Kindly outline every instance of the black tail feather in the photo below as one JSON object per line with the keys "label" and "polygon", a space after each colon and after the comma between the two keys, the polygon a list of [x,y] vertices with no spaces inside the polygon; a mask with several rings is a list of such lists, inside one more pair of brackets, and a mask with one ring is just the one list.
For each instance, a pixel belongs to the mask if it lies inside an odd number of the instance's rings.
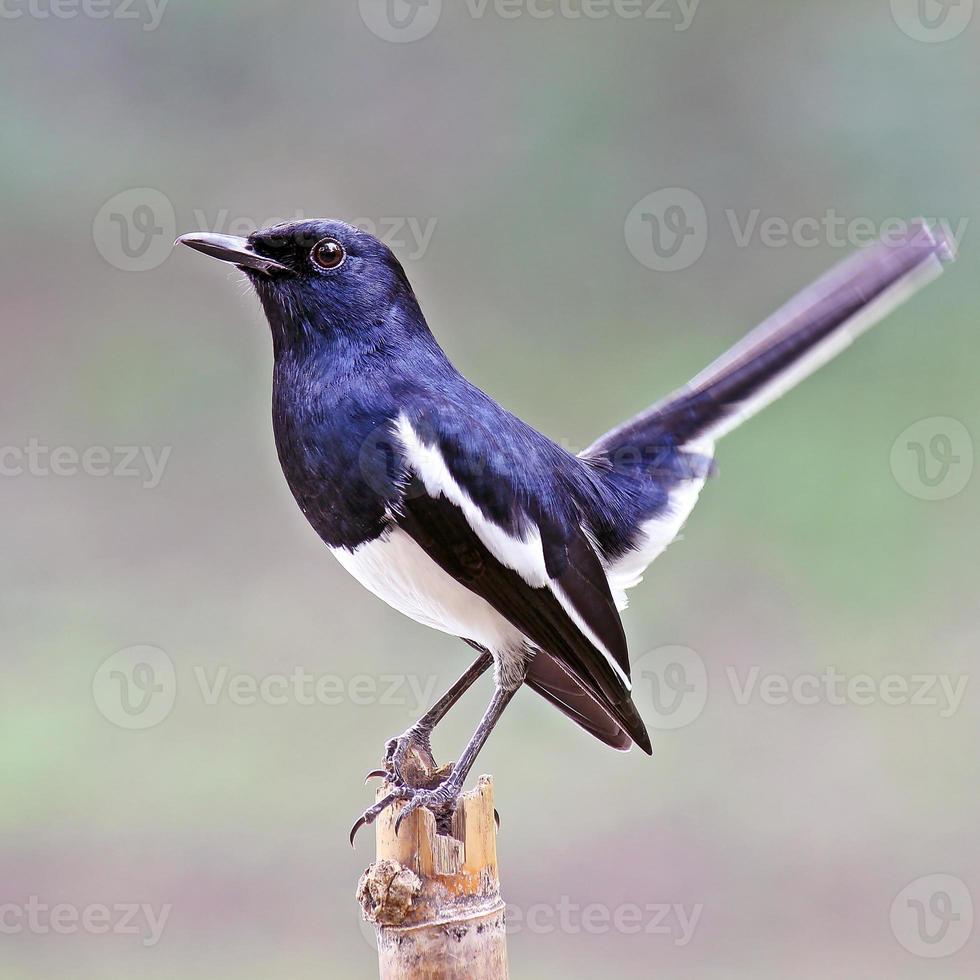
{"label": "black tail feather", "polygon": [[530,660],[526,684],[549,701],[581,727],[606,744],[624,752],[635,742],[646,754],[653,754],[649,736],[641,718],[629,697],[616,707],[605,701],[600,701],[597,693],[577,680],[561,662],[541,650]]}
{"label": "black tail feather", "polygon": [[704,437],[714,440],[726,434],[822,366],[911,295],[941,272],[943,262],[953,258],[952,246],[943,236],[934,234],[924,222],[917,221],[897,240],[883,241],[852,256],[805,290],[679,391],[600,439],[588,452],[604,452],[654,441],[666,435],[682,444]]}

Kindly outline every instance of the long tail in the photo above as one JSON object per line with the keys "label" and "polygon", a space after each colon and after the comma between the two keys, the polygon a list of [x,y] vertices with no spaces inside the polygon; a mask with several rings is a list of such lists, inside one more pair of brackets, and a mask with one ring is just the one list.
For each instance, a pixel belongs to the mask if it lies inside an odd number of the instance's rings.
{"label": "long tail", "polygon": [[680,390],[601,438],[587,453],[609,451],[619,447],[653,443],[666,434],[678,445],[699,439],[716,440],[730,432],[837,355],[855,339],[941,273],[944,262],[955,258],[951,244],[921,221],[915,221],[900,239],[880,242],[850,257],[784,306]]}

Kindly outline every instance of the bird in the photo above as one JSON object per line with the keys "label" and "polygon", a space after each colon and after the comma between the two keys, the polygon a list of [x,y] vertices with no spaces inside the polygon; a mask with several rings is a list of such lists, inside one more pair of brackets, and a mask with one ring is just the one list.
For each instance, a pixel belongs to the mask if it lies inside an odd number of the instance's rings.
{"label": "bird", "polygon": [[[395,833],[407,815],[425,806],[445,833],[477,755],[519,688],[530,687],[588,733],[614,749],[653,752],[649,734],[633,700],[628,645],[620,613],[650,564],[679,536],[712,473],[717,442],[820,367],[941,272],[955,254],[949,238],[920,219],[853,254],[795,297],[685,385],[574,454],[508,411],[456,369],[432,333],[402,265],[389,247],[365,231],[333,218],[278,223],[243,238],[207,232],[185,234],[176,242],[240,268],[253,287],[271,328],[273,353],[272,413],[277,454],[289,488],[307,520],[346,571],[378,597],[416,622],[461,639],[478,654],[469,669],[413,726],[385,744],[383,775],[389,791],[355,821],[349,840],[392,805],[400,804]],[[448,772],[424,785],[407,768],[411,752],[433,767],[431,732],[475,681],[492,667],[494,692],[474,734]]]}

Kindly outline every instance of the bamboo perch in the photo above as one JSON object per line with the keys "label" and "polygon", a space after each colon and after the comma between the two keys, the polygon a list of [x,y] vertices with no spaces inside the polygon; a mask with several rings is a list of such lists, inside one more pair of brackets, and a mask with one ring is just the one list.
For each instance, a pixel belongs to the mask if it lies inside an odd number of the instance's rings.
{"label": "bamboo perch", "polygon": [[[500,895],[496,853],[496,833],[492,777],[481,776],[475,789],[463,795],[452,822],[452,836],[437,836],[434,816],[423,808],[406,818],[397,837],[393,826],[403,803],[392,805],[376,821],[377,860],[360,878],[357,894],[365,919],[376,926],[381,980],[504,980],[508,977],[504,913],[505,907]],[[379,800],[391,790],[386,783],[378,792]]]}

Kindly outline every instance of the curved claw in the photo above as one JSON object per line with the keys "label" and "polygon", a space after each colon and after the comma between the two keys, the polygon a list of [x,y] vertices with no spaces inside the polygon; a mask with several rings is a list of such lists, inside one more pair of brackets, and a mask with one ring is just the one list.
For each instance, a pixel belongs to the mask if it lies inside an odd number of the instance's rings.
{"label": "curved claw", "polygon": [[349,839],[351,848],[355,848],[355,839],[357,834],[362,827],[366,825],[367,821],[363,815],[354,824],[350,832]]}
{"label": "curved claw", "polygon": [[499,831],[501,825],[501,821],[499,813],[495,807],[494,812],[494,820],[496,828]]}
{"label": "curved claw", "polygon": [[390,776],[386,769],[376,769],[366,774],[364,781],[365,785],[372,779],[379,778],[386,779]]}
{"label": "curved claw", "polygon": [[416,797],[408,802],[396,818],[394,827],[396,836],[399,834],[400,828],[405,818],[417,809],[422,805],[418,797]]}
{"label": "curved claw", "polygon": [[370,808],[356,821],[351,830],[349,838],[351,846],[354,847],[355,838],[360,829],[367,825],[373,824],[379,815],[389,806],[397,800],[402,798],[403,794],[397,791],[387,795],[380,801]]}

